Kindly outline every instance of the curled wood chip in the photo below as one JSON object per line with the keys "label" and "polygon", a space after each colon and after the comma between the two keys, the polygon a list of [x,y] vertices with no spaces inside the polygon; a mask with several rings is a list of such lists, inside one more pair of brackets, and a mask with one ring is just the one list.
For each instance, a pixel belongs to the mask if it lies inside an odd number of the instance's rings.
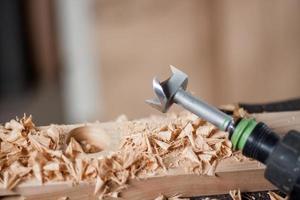
{"label": "curled wood chip", "polygon": [[153,153],[153,150],[151,145],[147,134],[143,134],[143,136],[146,142],[147,147],[147,151],[150,153]]}
{"label": "curled wood chip", "polygon": [[7,171],[6,170],[3,174],[3,182],[4,188],[11,190],[12,189],[21,181],[21,178],[16,174],[12,174]]}
{"label": "curled wood chip", "polygon": [[215,171],[218,161],[216,160],[211,163],[213,164],[209,164],[209,167],[206,173],[207,175],[211,176],[215,175]]}
{"label": "curled wood chip", "polygon": [[28,174],[32,170],[31,167],[24,167],[20,162],[16,161],[14,163],[10,165],[9,171],[13,174],[15,174],[19,176],[20,177],[22,177]]}
{"label": "curled wood chip", "polygon": [[289,197],[284,198],[274,192],[270,191],[269,190],[268,194],[271,200],[287,200],[288,198]]}
{"label": "curled wood chip", "polygon": [[167,200],[167,199],[164,195],[160,195],[158,196],[153,200]]}
{"label": "curled wood chip", "polygon": [[94,191],[94,195],[95,194],[99,193],[103,186],[104,186],[104,182],[98,175],[96,178],[96,183]]}
{"label": "curled wood chip", "polygon": [[234,111],[233,115],[236,117],[244,117],[248,116],[248,114],[243,108],[239,108],[235,110]]}
{"label": "curled wood chip", "polygon": [[32,167],[34,175],[39,182],[42,183],[43,183],[43,179],[41,165],[39,163],[35,163]]}
{"label": "curled wood chip", "polygon": [[176,194],[172,196],[168,197],[167,197],[164,195],[161,194],[154,199],[155,200],[190,200],[190,198],[182,198],[182,195],[180,194]]}
{"label": "curled wood chip", "polygon": [[187,158],[194,162],[199,163],[200,163],[200,161],[195,153],[192,149],[191,147],[186,147],[184,151],[182,153],[183,157]]}
{"label": "curled wood chip", "polygon": [[240,190],[231,190],[230,189],[229,194],[233,200],[242,200],[241,195],[241,194]]}
{"label": "curled wood chip", "polygon": [[166,141],[170,141],[172,138],[172,131],[168,130],[163,131],[158,132],[158,134],[157,134],[160,139],[162,139]]}
{"label": "curled wood chip", "polygon": [[170,148],[170,144],[164,142],[159,140],[154,140],[158,146],[164,150],[168,150]]}
{"label": "curled wood chip", "polygon": [[87,176],[95,177],[97,174],[97,172],[95,167],[89,164],[86,169],[85,174],[85,176],[89,177]]}
{"label": "curled wood chip", "polygon": [[248,158],[241,154],[243,153],[241,151],[237,151],[235,152],[234,153],[233,151],[232,156],[236,161],[241,162],[245,160],[249,160],[249,158]]}
{"label": "curled wood chip", "polygon": [[69,200],[71,198],[67,197],[60,197],[56,200]]}
{"label": "curled wood chip", "polygon": [[72,137],[71,136],[70,141],[66,149],[65,153],[70,156],[73,157],[75,157],[78,153],[82,153],[84,152],[80,144]]}
{"label": "curled wood chip", "polygon": [[219,106],[220,109],[229,111],[233,111],[238,108],[237,107],[237,106],[233,104],[227,104]]}
{"label": "curled wood chip", "polygon": [[211,133],[212,131],[216,129],[213,125],[209,124],[202,126],[197,129],[196,131],[196,135],[200,135],[204,137],[208,137]]}
{"label": "curled wood chip", "polygon": [[237,105],[231,104],[227,104],[229,105],[223,105],[218,108],[220,108],[224,110],[230,111],[233,112],[233,116],[237,118],[243,117],[247,117],[248,115],[248,113],[242,108],[241,108]]}
{"label": "curled wood chip", "polygon": [[52,140],[53,144],[53,149],[58,149],[62,146],[59,145],[62,145],[64,137],[63,139],[62,134],[60,134],[60,132],[57,127],[56,127],[52,125],[51,124],[50,128],[47,129],[45,135],[46,135]]}
{"label": "curled wood chip", "polygon": [[193,131],[194,133],[194,129],[191,123],[188,123],[183,130],[182,133],[187,136],[190,142],[192,147],[195,148],[196,148],[194,135]]}
{"label": "curled wood chip", "polygon": [[180,197],[183,195],[176,195],[172,197],[167,198],[169,199],[167,200],[190,200],[190,198],[186,198]]}
{"label": "curled wood chip", "polygon": [[47,164],[43,166],[43,170],[54,171],[59,171],[60,169],[60,164],[56,162],[51,162],[47,163]]}
{"label": "curled wood chip", "polygon": [[101,149],[94,145],[88,143],[87,141],[83,140],[84,141],[80,141],[80,144],[85,154],[86,153],[95,153],[101,151]]}
{"label": "curled wood chip", "polygon": [[24,129],[24,125],[23,125],[19,122],[13,119],[9,122],[5,123],[5,128],[10,130],[17,131],[22,131]]}

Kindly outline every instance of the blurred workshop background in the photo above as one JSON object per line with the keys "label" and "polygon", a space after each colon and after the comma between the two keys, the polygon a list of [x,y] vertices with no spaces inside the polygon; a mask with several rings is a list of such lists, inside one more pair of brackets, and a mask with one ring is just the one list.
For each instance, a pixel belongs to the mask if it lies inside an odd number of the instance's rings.
{"label": "blurred workshop background", "polygon": [[152,78],[157,74],[162,80],[170,74],[169,65],[172,64],[189,74],[189,89],[206,101],[216,105],[238,102],[266,102],[286,99],[300,96],[300,1],[292,0],[254,0],[250,1],[228,0],[221,1],[213,0],[79,0],[0,0],[0,124],[24,113],[32,114],[38,125],[45,125],[51,123],[72,123],[84,121],[111,120],[124,113],[131,119],[159,113],[144,104],[145,99],[153,96],[151,84]]}

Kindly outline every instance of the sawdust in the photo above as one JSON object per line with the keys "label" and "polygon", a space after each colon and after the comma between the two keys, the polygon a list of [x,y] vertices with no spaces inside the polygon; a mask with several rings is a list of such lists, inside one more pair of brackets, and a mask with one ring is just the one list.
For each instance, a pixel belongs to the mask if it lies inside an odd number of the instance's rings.
{"label": "sawdust", "polygon": [[20,183],[26,180],[35,179],[42,183],[60,181],[71,181],[75,184],[85,181],[96,183],[94,192],[101,199],[108,197],[119,197],[121,191],[126,188],[129,179],[150,177],[166,173],[169,169],[179,168],[184,169],[186,173],[209,175],[214,175],[216,167],[220,160],[232,156],[231,144],[227,137],[227,133],[220,131],[211,124],[189,113],[185,112],[179,115],[171,114],[166,117],[152,117],[142,120],[136,120],[132,121],[122,120],[122,138],[119,150],[98,158],[85,157],[86,153],[94,152],[98,150],[84,141],[77,141],[73,137],[66,145],[66,133],[53,126],[43,129],[35,126],[31,116],[13,120],[0,127],[0,181],[5,188],[12,190]]}

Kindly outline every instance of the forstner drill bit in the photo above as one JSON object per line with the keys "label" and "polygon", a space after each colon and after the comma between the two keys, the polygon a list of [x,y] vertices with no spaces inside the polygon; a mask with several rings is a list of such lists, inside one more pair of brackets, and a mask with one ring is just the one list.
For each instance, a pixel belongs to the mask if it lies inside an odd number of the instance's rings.
{"label": "forstner drill bit", "polygon": [[208,104],[200,99],[195,97],[186,90],[188,82],[188,76],[183,72],[173,66],[170,66],[172,73],[171,77],[161,83],[156,76],[153,80],[153,88],[156,98],[152,99],[146,100],[146,102],[153,107],[164,113],[168,111],[172,104],[174,103],[178,104],[182,106],[186,109],[200,117],[210,122],[222,130],[231,132],[234,128],[234,121],[232,117],[222,112],[216,108]]}

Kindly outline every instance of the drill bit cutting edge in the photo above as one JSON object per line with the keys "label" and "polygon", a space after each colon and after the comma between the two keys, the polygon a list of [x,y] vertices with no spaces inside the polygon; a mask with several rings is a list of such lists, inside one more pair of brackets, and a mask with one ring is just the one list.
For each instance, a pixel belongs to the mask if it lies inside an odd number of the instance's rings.
{"label": "drill bit cutting edge", "polygon": [[162,112],[167,112],[174,102],[182,106],[186,109],[200,117],[210,122],[222,130],[232,132],[234,127],[234,122],[232,117],[220,111],[216,108],[197,98],[193,96],[188,92],[186,90],[188,82],[188,76],[183,72],[173,66],[170,66],[173,75],[161,83],[156,76],[153,80],[153,88],[156,98],[147,100],[145,102]]}

